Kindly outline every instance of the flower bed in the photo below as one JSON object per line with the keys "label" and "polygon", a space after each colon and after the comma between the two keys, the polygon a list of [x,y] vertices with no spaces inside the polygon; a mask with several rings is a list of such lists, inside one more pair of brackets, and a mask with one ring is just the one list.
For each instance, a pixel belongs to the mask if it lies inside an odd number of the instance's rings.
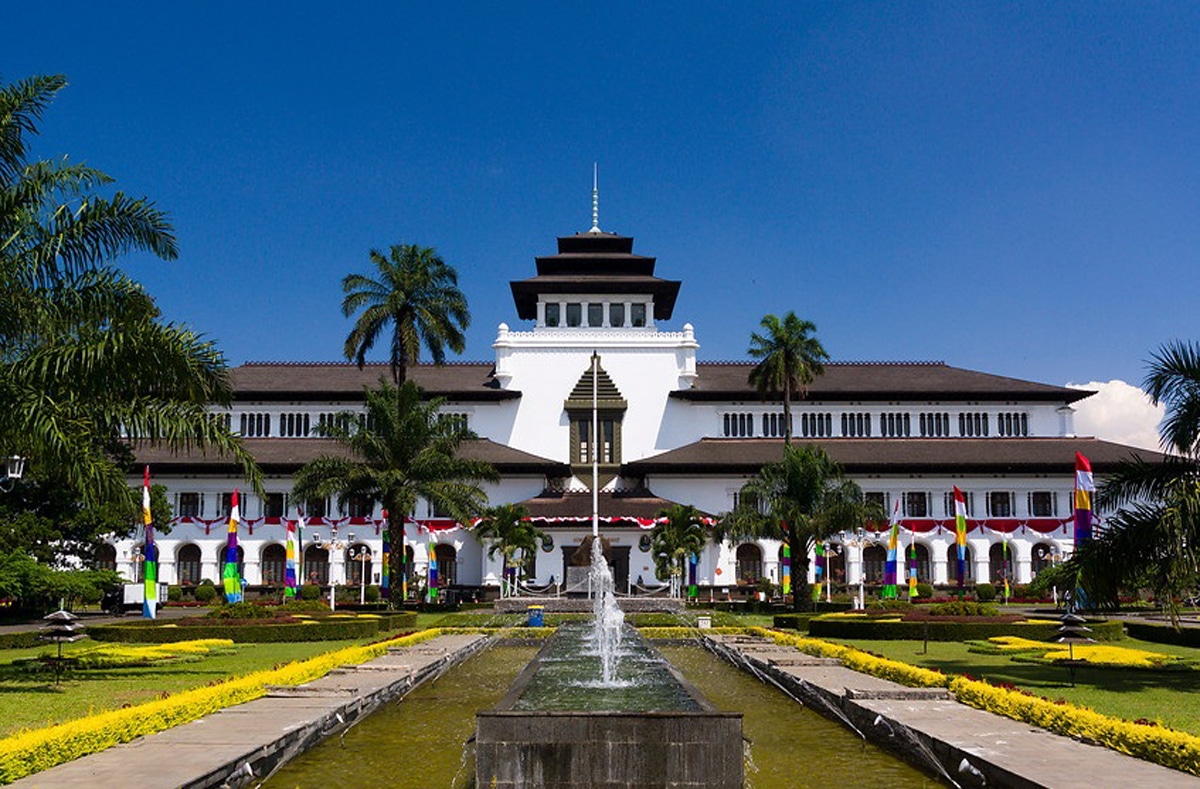
{"label": "flower bed", "polygon": [[[903,619],[898,615],[875,618],[857,614],[830,614],[814,618],[808,624],[809,634],[814,637],[843,639],[956,641],[983,640],[999,636],[1018,636],[1034,640],[1047,641],[1057,633],[1061,623],[1053,620],[1031,620],[1011,621],[1004,617],[991,618],[987,617],[931,616],[918,620]],[[1087,622],[1092,638],[1103,641],[1114,641],[1123,638],[1122,623],[1116,620]]]}
{"label": "flower bed", "polygon": [[750,628],[756,634],[816,656],[839,658],[847,667],[910,686],[948,687],[958,701],[970,706],[1044,728],[1059,734],[1093,742],[1129,755],[1200,776],[1200,737],[1149,723],[1127,721],[1064,702],[1054,702],[1015,688],[1003,687],[967,677],[953,677],[873,655],[854,648],[759,628]]}
{"label": "flower bed", "polygon": [[984,641],[968,642],[968,651],[982,654],[1010,654],[1014,660],[1050,664],[1070,659],[1099,667],[1146,669],[1160,669],[1193,670],[1193,665],[1178,656],[1106,644],[1077,644],[1070,648],[1064,643],[1045,643],[1017,637],[996,637]]}
{"label": "flower bed", "polygon": [[319,617],[296,614],[286,623],[265,623],[261,620],[220,620],[194,619],[195,624],[166,623],[146,621],[107,625],[95,625],[88,627],[87,632],[94,640],[133,643],[164,643],[212,638],[226,638],[238,643],[261,643],[348,640],[367,638],[378,634],[414,627],[417,614],[410,612],[396,612],[391,614],[354,616],[328,615]]}
{"label": "flower bed", "polygon": [[441,631],[427,630],[419,633],[383,641],[366,646],[345,648],[269,671],[263,671],[184,692],[143,704],[99,714],[57,725],[18,733],[0,741],[0,783],[8,783],[59,764],[195,720],[227,707],[243,703],[265,695],[267,686],[303,684],[323,676],[338,666],[360,664],[385,654],[389,647],[410,645],[436,637]]}

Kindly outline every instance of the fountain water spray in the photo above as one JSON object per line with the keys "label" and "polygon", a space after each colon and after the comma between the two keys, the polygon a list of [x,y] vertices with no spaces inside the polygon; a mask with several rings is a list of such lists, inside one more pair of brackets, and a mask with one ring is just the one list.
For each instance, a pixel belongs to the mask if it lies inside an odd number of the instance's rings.
{"label": "fountain water spray", "polygon": [[624,624],[624,615],[616,601],[613,577],[603,553],[601,541],[597,536],[592,543],[591,583],[594,596],[593,601],[594,623],[593,639],[600,658],[601,680],[604,685],[614,684]]}

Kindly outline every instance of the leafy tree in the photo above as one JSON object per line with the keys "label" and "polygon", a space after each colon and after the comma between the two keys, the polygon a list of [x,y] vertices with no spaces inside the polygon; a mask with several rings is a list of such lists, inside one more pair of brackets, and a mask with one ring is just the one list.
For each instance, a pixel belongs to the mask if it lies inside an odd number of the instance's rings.
{"label": "leafy tree", "polygon": [[342,305],[343,314],[348,317],[362,310],[344,344],[345,358],[355,361],[360,369],[365,365],[365,353],[371,350],[390,325],[391,331],[389,357],[394,383],[405,383],[408,367],[417,362],[422,344],[427,348],[436,364],[445,362],[445,348],[460,354],[466,345],[463,330],[469,326],[470,318],[465,297],[457,286],[457,273],[430,248],[402,244],[392,245],[388,256],[377,250],[371,250],[369,256],[378,273],[377,278],[359,274],[346,275],[342,283],[345,295]]}
{"label": "leafy tree", "polygon": [[478,539],[491,541],[487,556],[492,559],[499,552],[504,560],[504,578],[501,588],[501,597],[507,596],[515,590],[517,569],[520,565],[516,558],[519,553],[523,561],[537,552],[545,533],[531,523],[527,507],[519,504],[508,503],[489,508],[475,525],[474,532]]}
{"label": "leafy tree", "polygon": [[184,327],[164,322],[148,293],[109,264],[128,251],[145,251],[169,261],[179,254],[168,217],[144,198],[132,199],[120,192],[101,194],[113,179],[98,170],[66,160],[30,160],[28,142],[46,109],[66,81],[62,76],[38,76],[0,87],[0,453],[28,456],[28,479],[43,489],[62,487],[86,507],[116,503],[135,518],[138,499],[125,480],[132,456],[131,437],[177,449],[207,446],[235,457],[255,481],[258,472],[236,436],[209,415],[209,404],[229,405],[233,390],[223,358],[214,345]]}
{"label": "leafy tree", "polygon": [[[498,480],[498,474],[490,464],[458,455],[463,441],[473,436],[437,413],[444,400],[436,398],[423,402],[421,391],[411,380],[398,387],[382,380],[378,389],[365,388],[365,413],[327,422],[321,432],[345,448],[348,453],[322,455],[304,465],[295,476],[293,494],[302,500],[336,496],[341,504],[353,497],[380,503],[387,512],[387,525],[391,554],[390,578],[400,579],[404,553],[403,526],[406,517],[415,512],[419,498],[432,502],[459,522],[468,522],[485,509],[486,495],[479,484]],[[402,603],[400,583],[392,583],[389,590],[393,604]]]}
{"label": "leafy tree", "polygon": [[825,370],[823,364],[829,357],[822,345],[812,334],[817,329],[812,322],[799,318],[791,310],[781,319],[770,313],[760,321],[764,334],[752,333],[749,355],[760,362],[749,373],[749,381],[764,399],[770,395],[783,394],[785,444],[791,444],[791,402],[794,397],[803,398],[806,394],[806,386]]}
{"label": "leafy tree", "polygon": [[760,472],[742,487],[738,507],[722,517],[715,534],[718,543],[730,539],[773,539],[787,541],[790,550],[794,591],[793,608],[800,611],[805,594],[809,555],[817,541],[835,533],[854,528],[868,520],[886,517],[877,506],[866,501],[859,486],[845,477],[842,468],[819,447],[786,446],[782,461],[765,465]]}
{"label": "leafy tree", "polygon": [[658,519],[651,532],[651,550],[655,563],[657,577],[670,579],[672,595],[679,595],[688,556],[701,553],[707,538],[702,513],[692,505],[675,504],[656,513]]}
{"label": "leafy tree", "polygon": [[1174,341],[1160,348],[1152,357],[1142,386],[1155,404],[1165,404],[1166,416],[1160,428],[1163,449],[1168,453],[1165,463],[1153,463],[1134,458],[1124,461],[1099,487],[1096,502],[1099,509],[1119,508],[1095,533],[1094,539],[1078,547],[1071,562],[1090,598],[1099,605],[1116,606],[1121,588],[1149,587],[1167,607],[1173,623],[1178,626],[1179,598],[1200,585],[1200,344]]}

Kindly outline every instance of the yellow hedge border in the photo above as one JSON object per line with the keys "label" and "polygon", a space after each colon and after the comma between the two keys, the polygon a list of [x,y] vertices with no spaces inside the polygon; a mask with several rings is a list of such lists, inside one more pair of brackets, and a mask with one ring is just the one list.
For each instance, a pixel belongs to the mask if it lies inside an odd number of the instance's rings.
{"label": "yellow hedge border", "polygon": [[1071,704],[1056,702],[960,676],[951,676],[872,655],[854,648],[757,627],[751,629],[755,634],[817,656],[837,658],[849,668],[911,686],[948,687],[959,702],[1018,721],[1038,726],[1059,734],[1093,742],[1132,756],[1200,776],[1200,737],[1163,727],[1135,723]]}
{"label": "yellow hedge border", "polygon": [[431,629],[374,644],[344,648],[268,671],[261,671],[208,686],[177,693],[168,697],[43,728],[21,732],[0,740],[0,784],[8,783],[66,762],[195,720],[223,709],[264,696],[269,686],[295,686],[320,678],[339,666],[360,664],[381,656],[391,647],[408,646],[434,638],[443,632],[439,629]]}

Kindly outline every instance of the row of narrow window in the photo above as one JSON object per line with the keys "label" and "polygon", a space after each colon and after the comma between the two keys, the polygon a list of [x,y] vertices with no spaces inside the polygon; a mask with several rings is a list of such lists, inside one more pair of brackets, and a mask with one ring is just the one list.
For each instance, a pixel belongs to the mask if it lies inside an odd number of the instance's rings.
{"label": "row of narrow window", "polygon": [[[912,415],[905,412],[889,412],[876,415],[866,412],[854,412],[840,414],[841,437],[912,437]],[[723,436],[728,437],[753,437],[757,434],[767,437],[783,437],[785,429],[783,414],[761,414],[761,430],[757,431],[755,415],[751,413],[724,413],[723,418]],[[944,412],[925,412],[918,415],[917,424],[920,437],[950,437],[952,421],[949,414]],[[990,435],[991,421],[989,414],[982,411],[958,414],[957,436],[962,437],[985,437]],[[828,413],[804,414],[798,418],[799,432],[792,434],[806,437],[833,437],[832,415]],[[996,415],[996,434],[1006,437],[1027,437],[1029,433],[1028,415],[1024,413],[1007,412]],[[798,421],[793,417],[794,426]]]}
{"label": "row of narrow window", "polygon": [[[277,415],[278,437],[290,438],[299,437],[307,437],[313,434],[312,415],[307,412],[290,412]],[[248,438],[260,438],[273,436],[272,426],[275,421],[270,413],[262,412],[252,413],[248,412],[239,414],[239,435]],[[317,414],[317,429],[322,432],[328,427],[338,423],[344,429],[348,429],[354,416],[344,412],[327,412]],[[468,415],[461,413],[449,413],[442,416],[443,421],[449,421],[454,428],[465,432],[468,428]],[[217,415],[217,420],[223,420],[227,428],[232,426],[231,414]]]}
{"label": "row of narrow window", "polygon": [[1023,437],[1028,436],[1028,415],[1025,413],[1004,412],[997,415],[997,433],[1002,436],[1009,437]]}
{"label": "row of narrow window", "polygon": [[[199,492],[181,492],[176,494],[174,514],[178,517],[206,518],[206,494]],[[293,503],[290,494],[279,492],[270,492],[258,499],[261,517],[282,518]],[[359,496],[351,496],[340,509],[341,515],[349,517],[371,517],[374,505],[369,499]],[[331,514],[328,499],[310,499],[297,507],[307,518],[325,517]],[[232,493],[222,493],[213,496],[217,506],[215,515],[228,519],[232,508]],[[241,517],[251,517],[248,496],[243,496],[240,511]]]}
{"label": "row of narrow window", "polygon": [[[605,303],[568,303],[546,302],[544,309],[544,324],[549,327],[557,327],[561,326],[576,327],[585,325],[589,327],[605,327]],[[646,326],[647,306],[644,302],[630,303],[627,316],[625,303],[608,303],[608,327],[642,327]]]}
{"label": "row of narrow window", "polygon": [[[983,518],[1010,518],[1017,516],[1016,493],[1011,491],[990,491],[984,494]],[[1034,491],[1026,493],[1025,512],[1029,517],[1056,517],[1058,513],[1058,495],[1056,491]],[[927,491],[909,491],[900,495],[902,517],[917,518],[932,517],[932,494]],[[888,495],[882,492],[866,492],[865,498],[890,517],[892,512]],[[956,514],[954,492],[947,491],[942,494],[941,516],[948,519],[954,518]],[[966,517],[976,518],[975,495],[973,491],[963,491]]]}

